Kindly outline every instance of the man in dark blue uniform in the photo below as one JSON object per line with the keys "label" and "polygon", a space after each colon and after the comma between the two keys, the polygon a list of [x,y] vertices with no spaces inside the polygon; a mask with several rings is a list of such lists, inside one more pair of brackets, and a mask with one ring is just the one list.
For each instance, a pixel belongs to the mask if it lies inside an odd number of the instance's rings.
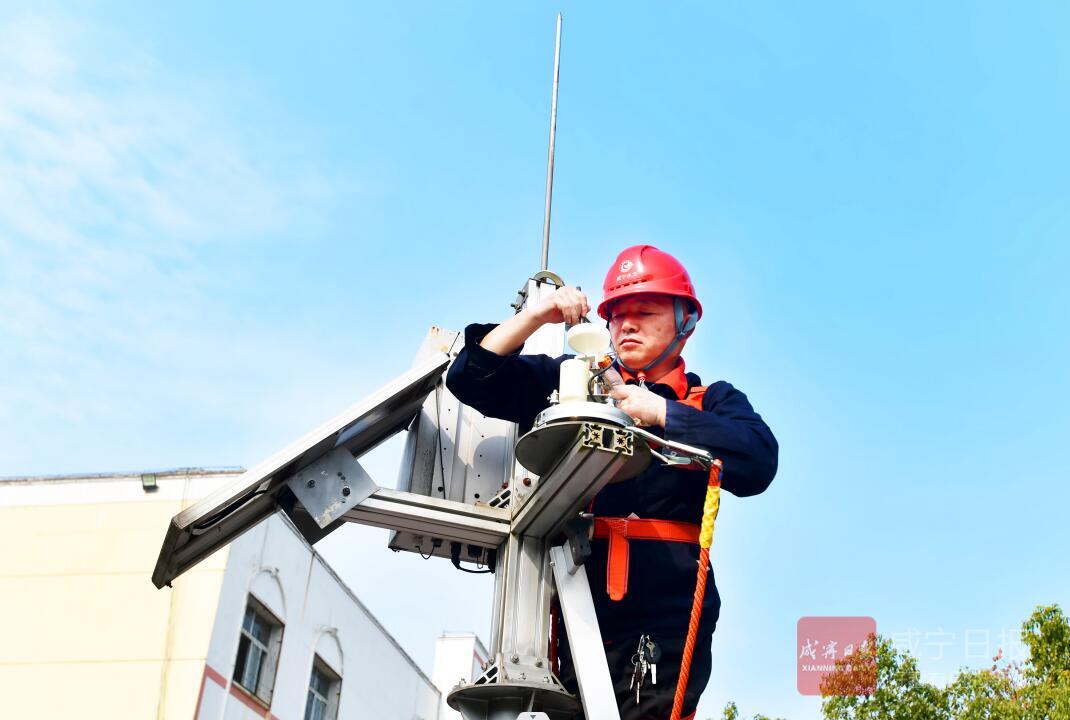
{"label": "man in dark blue uniform", "polygon": [[[654,462],[636,478],[606,486],[594,499],[595,531],[587,570],[622,720],[669,720],[692,603],[699,550],[697,542],[706,486],[705,473],[671,468]],[[617,406],[651,431],[671,440],[704,448],[723,461],[722,488],[738,496],[758,495],[769,486],[777,470],[778,441],[741,392],[723,380],[704,387],[696,374],[686,372],[681,352],[703,311],[685,268],[672,256],[646,244],[625,249],[608,272],[598,313],[609,325],[618,370],[626,382],[612,389]],[[524,343],[542,324],[577,321],[590,310],[586,297],[577,289],[563,286],[543,301],[496,325],[469,325],[465,332],[465,346],[447,374],[447,387],[463,402],[490,416],[517,422],[526,433],[558,384],[560,363],[568,356],[520,355]],[[720,598],[713,582],[707,591],[684,704],[684,717],[692,716],[711,673],[711,640],[719,614]],[[633,655],[643,635],[654,637],[661,650],[655,686],[648,679],[638,701],[632,687]],[[561,679],[575,691],[567,644],[561,644]]]}

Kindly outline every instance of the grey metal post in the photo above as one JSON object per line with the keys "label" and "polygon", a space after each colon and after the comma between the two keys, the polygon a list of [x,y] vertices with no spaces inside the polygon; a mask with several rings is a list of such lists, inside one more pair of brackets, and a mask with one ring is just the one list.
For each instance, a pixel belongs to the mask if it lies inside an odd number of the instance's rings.
{"label": "grey metal post", "polygon": [[[503,691],[510,685],[524,697],[531,697],[531,687],[524,689],[526,683],[536,683],[549,692],[563,692],[549,665],[549,610],[553,580],[546,541],[541,537],[529,537],[515,532],[498,549],[499,565],[496,573],[489,648],[490,662],[487,672],[492,673]],[[562,352],[564,344],[563,326],[558,325],[541,327],[525,344],[523,353],[537,353],[555,356]],[[514,508],[521,505],[525,497],[539,486],[539,478],[516,462],[513,456],[511,464],[514,470],[511,482]],[[513,713],[513,695],[507,694],[487,700],[484,707],[465,707],[462,711],[465,716],[492,720],[502,707]],[[524,304],[516,310],[536,304],[557,288],[545,282],[528,280]],[[509,455],[513,454],[514,441],[509,444]]]}

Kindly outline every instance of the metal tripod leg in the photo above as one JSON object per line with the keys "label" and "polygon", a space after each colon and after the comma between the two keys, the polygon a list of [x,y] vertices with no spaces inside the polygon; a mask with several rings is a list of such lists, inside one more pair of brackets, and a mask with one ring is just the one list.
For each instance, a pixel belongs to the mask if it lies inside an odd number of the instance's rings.
{"label": "metal tripod leg", "polygon": [[566,544],[550,548],[550,554],[558,597],[567,633],[585,716],[590,720],[619,720],[620,716],[585,568],[574,564],[570,547]]}

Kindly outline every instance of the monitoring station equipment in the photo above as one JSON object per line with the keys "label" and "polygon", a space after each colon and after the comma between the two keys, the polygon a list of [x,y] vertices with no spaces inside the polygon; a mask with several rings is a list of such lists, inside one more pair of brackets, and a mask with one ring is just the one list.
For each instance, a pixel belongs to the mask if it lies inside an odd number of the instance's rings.
{"label": "monitoring station equipment", "polygon": [[[589,519],[583,511],[604,485],[636,476],[652,461],[708,467],[713,458],[704,450],[666,441],[644,430],[611,402],[610,388],[621,379],[607,367],[608,330],[589,322],[569,328],[567,342],[577,356],[562,363],[560,386],[529,432],[518,438],[515,424],[485,416],[459,402],[444,385],[445,371],[464,345],[460,332],[431,328],[411,368],[364,399],[252,468],[210,496],[179,513],[170,522],[152,578],[157,588],[167,585],[216,550],[276,512],[285,513],[309,542],[314,544],[344,523],[352,522],[390,529],[390,548],[487,566],[495,575],[489,661],[478,678],[452,689],[446,701],[467,720],[572,719],[582,711],[587,718],[620,720],[583,560],[589,555]],[[518,311],[540,302],[564,283],[547,268],[561,28],[558,15],[541,270],[525,282],[513,307]],[[407,433],[396,490],[379,486],[360,465],[361,456],[402,430]],[[578,697],[565,689],[550,667],[550,604],[556,599],[569,637],[580,692]],[[566,339],[563,325],[541,327],[525,344],[524,352],[561,355]]]}

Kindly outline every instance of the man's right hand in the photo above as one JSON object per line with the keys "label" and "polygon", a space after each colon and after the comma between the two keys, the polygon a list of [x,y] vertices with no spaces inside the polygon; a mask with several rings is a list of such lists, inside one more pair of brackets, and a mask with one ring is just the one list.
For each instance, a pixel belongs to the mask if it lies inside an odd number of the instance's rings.
{"label": "man's right hand", "polygon": [[541,324],[565,322],[571,324],[577,324],[581,318],[590,312],[590,307],[586,295],[578,288],[563,286],[553,292],[532,309],[532,315]]}
{"label": "man's right hand", "polygon": [[583,292],[576,288],[565,286],[557,289],[541,302],[506,320],[488,333],[480,343],[482,347],[499,355],[506,355],[521,347],[528,338],[543,325],[550,323],[568,322],[574,324],[590,311],[587,299]]}

